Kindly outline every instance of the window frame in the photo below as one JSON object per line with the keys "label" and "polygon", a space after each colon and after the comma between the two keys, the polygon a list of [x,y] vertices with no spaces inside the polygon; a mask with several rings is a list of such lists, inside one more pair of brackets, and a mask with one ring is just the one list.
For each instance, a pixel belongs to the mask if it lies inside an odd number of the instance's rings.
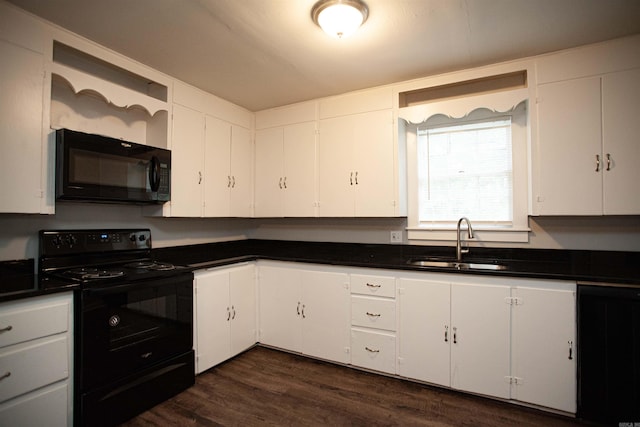
{"label": "window frame", "polygon": [[[500,117],[511,116],[512,126],[513,214],[512,224],[508,227],[504,224],[492,224],[488,222],[474,222],[472,217],[469,218],[473,226],[476,243],[487,242],[500,242],[521,243],[529,241],[530,184],[529,179],[531,139],[529,109],[527,99],[517,103],[507,111],[500,111],[490,108],[474,108],[463,118],[450,117],[450,123],[479,120],[491,117]],[[419,222],[417,136],[418,127],[424,127],[427,119],[436,114],[432,114],[420,123],[404,123],[407,154],[407,239],[417,243],[433,241],[453,241],[457,240],[456,231],[457,219],[445,223]],[[476,105],[491,105],[490,95],[482,97],[486,100]],[[431,105],[430,111],[439,111],[437,105]]]}

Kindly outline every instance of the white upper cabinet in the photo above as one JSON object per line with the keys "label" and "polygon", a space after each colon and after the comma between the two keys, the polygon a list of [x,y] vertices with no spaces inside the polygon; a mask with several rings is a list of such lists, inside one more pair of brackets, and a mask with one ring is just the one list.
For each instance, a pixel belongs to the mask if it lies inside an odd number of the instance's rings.
{"label": "white upper cabinet", "polygon": [[602,173],[600,96],[600,79],[596,77],[551,83],[538,86],[538,99],[539,139],[538,150],[539,158],[537,203],[540,215],[598,215],[602,213]]}
{"label": "white upper cabinet", "polygon": [[46,166],[43,156],[43,111],[45,75],[44,68],[44,60],[42,54],[31,51],[0,39],[0,94],[0,112],[2,119],[0,123],[0,138],[2,142],[0,161],[0,213],[40,213],[44,194],[42,179]]}
{"label": "white upper cabinet", "polygon": [[311,217],[315,215],[315,122],[305,122],[282,127],[272,128],[256,131],[256,181],[255,214],[259,217]]}
{"label": "white upper cabinet", "polygon": [[640,179],[640,171],[636,166],[640,160],[640,143],[637,136],[640,126],[637,119],[640,109],[640,38],[636,37],[574,50],[541,58],[538,62],[537,109],[538,117],[537,140],[533,152],[534,199],[533,213],[539,215],[640,215],[640,194],[635,185]]}
{"label": "white upper cabinet", "polygon": [[640,214],[640,192],[637,187],[640,182],[640,122],[640,69],[626,71],[604,75],[602,82],[603,145],[603,197],[604,203],[603,210],[605,215],[635,215]]}
{"label": "white upper cabinet", "polygon": [[[215,217],[248,217],[252,215],[253,197],[253,147],[250,128],[251,121],[243,111],[225,111],[226,104],[217,105],[218,98],[182,84],[176,84],[175,91],[176,97],[181,103],[174,103],[173,110],[172,155],[172,194],[170,216]],[[224,114],[242,125],[212,116],[209,112]]]}
{"label": "white upper cabinet", "polygon": [[173,109],[172,137],[171,196],[171,215],[183,217],[202,217],[204,168],[203,155],[204,133],[205,129],[204,114],[176,104]]}
{"label": "white upper cabinet", "polygon": [[391,110],[382,110],[320,120],[319,129],[319,213],[321,217],[374,217],[395,216],[395,182],[393,124],[393,115]]}

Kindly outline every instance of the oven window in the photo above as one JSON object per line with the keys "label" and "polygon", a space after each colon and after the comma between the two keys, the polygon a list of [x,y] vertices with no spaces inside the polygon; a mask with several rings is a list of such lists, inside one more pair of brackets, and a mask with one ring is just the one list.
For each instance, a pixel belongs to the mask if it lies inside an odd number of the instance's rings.
{"label": "oven window", "polygon": [[109,350],[114,351],[133,345],[137,345],[146,341],[174,335],[187,327],[191,319],[183,319],[186,313],[192,313],[186,305],[192,303],[188,298],[183,299],[177,289],[173,286],[164,286],[139,289],[121,294],[115,294],[108,297]]}

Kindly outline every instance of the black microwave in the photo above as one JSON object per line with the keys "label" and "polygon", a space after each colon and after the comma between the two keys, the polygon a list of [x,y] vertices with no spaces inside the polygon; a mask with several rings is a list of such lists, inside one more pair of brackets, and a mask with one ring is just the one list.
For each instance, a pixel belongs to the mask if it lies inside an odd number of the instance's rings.
{"label": "black microwave", "polygon": [[97,135],[59,128],[56,132],[56,200],[65,200],[147,204],[154,203],[163,203],[170,200],[171,152],[168,150]]}

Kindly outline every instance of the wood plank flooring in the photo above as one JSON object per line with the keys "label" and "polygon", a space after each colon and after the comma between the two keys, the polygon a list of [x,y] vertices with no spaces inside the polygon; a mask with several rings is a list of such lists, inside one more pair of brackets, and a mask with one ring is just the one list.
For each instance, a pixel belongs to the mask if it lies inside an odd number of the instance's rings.
{"label": "wood plank flooring", "polygon": [[256,347],[198,376],[195,386],[125,423],[125,427],[150,426],[369,426],[534,426],[556,427],[587,426],[577,420],[515,405],[361,371],[263,347]]}

